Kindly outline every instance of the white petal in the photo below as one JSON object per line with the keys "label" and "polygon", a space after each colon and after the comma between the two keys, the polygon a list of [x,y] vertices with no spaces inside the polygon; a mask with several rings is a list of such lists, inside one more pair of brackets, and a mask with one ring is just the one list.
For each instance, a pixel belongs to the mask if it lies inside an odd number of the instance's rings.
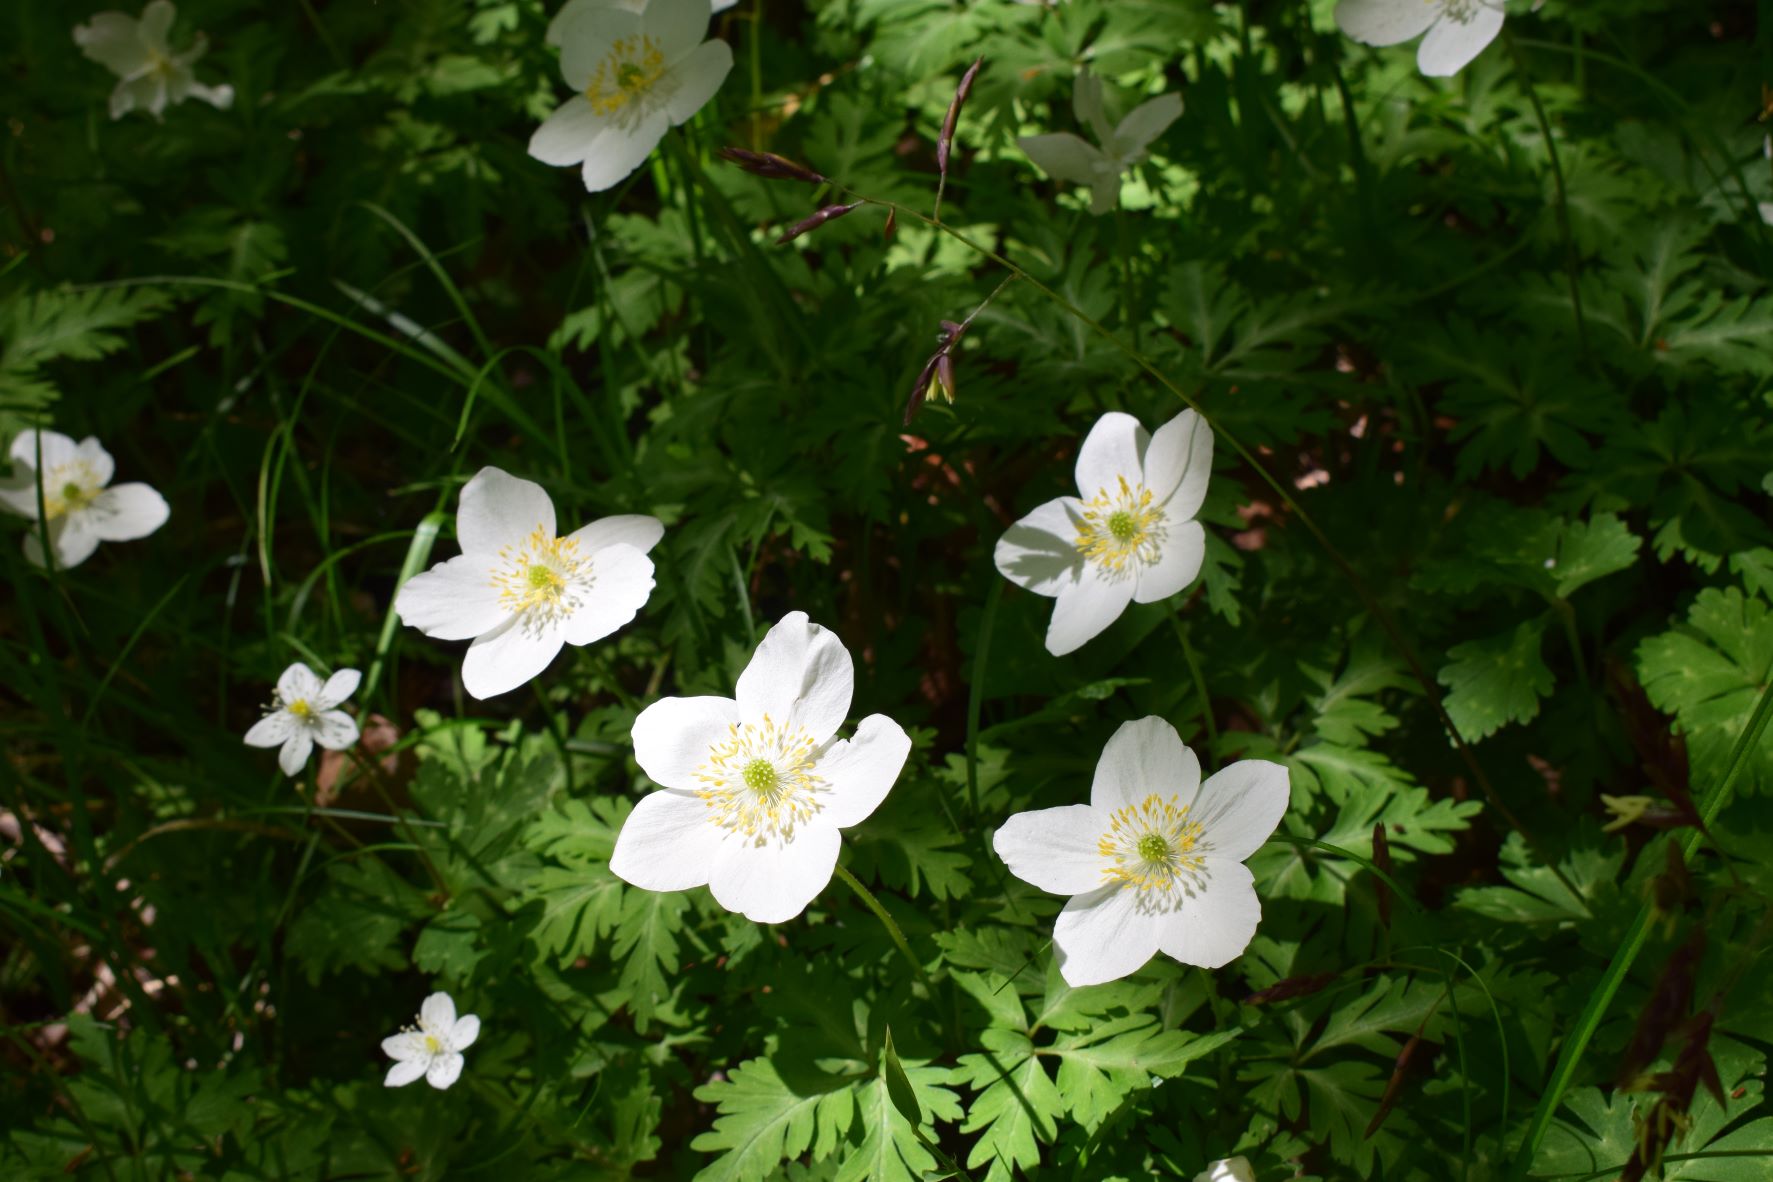
{"label": "white petal", "polygon": [[664,525],[655,517],[644,515],[617,515],[599,519],[587,524],[569,536],[569,540],[576,542],[582,554],[594,556],[600,550],[619,543],[628,545],[646,555],[663,537]]}
{"label": "white petal", "polygon": [[39,490],[34,469],[23,463],[15,463],[11,475],[0,480],[0,505],[9,511],[33,520],[37,519]]}
{"label": "white petal", "polygon": [[1091,805],[1105,814],[1140,803],[1153,793],[1166,798],[1176,793],[1184,806],[1192,801],[1200,784],[1199,759],[1181,740],[1175,728],[1161,717],[1150,716],[1122,724],[1104,747],[1095,771],[1091,789]]}
{"label": "white petal", "polygon": [[582,179],[588,192],[603,192],[625,179],[644,162],[663,137],[670,123],[665,111],[653,111],[631,129],[606,126],[590,145],[581,170]]}
{"label": "white petal", "polygon": [[1121,122],[1115,130],[1111,141],[1104,144],[1110,155],[1131,160],[1143,155],[1151,143],[1179,118],[1183,110],[1183,100],[1179,94],[1169,93],[1151,99],[1134,108]]}
{"label": "white petal", "polygon": [[1210,1163],[1208,1169],[1196,1175],[1194,1182],[1257,1182],[1252,1167],[1247,1159],[1240,1155]]}
{"label": "white petal", "polygon": [[1239,862],[1208,857],[1202,881],[1175,912],[1162,916],[1158,941],[1162,952],[1183,963],[1210,969],[1219,968],[1242,954],[1254,935],[1261,917],[1261,906],[1253,886],[1253,878],[1248,868]]}
{"label": "white petal", "polygon": [[140,37],[147,47],[165,56],[170,54],[167,39],[175,18],[175,6],[168,0],[152,0],[144,8],[140,23]]}
{"label": "white petal", "polygon": [[1423,0],[1341,0],[1335,11],[1335,20],[1346,35],[1365,44],[1380,46],[1389,46],[1413,39],[1428,29],[1440,13],[1440,5]]}
{"label": "white petal", "polygon": [[394,1063],[389,1069],[383,1082],[386,1087],[400,1087],[411,1083],[424,1076],[429,1059],[410,1059]]}
{"label": "white petal", "polygon": [[85,56],[102,64],[121,77],[130,76],[146,68],[150,60],[147,47],[142,40],[139,20],[120,12],[102,12],[95,15],[88,24],[75,26],[73,38]]}
{"label": "white petal", "polygon": [[89,436],[80,441],[76,448],[76,457],[92,472],[92,486],[102,488],[110,484],[114,474],[115,466],[113,458],[100,443],[96,437]]}
{"label": "white petal", "polygon": [[1109,579],[1096,564],[1085,563],[1078,572],[1076,579],[1061,587],[1045,639],[1046,647],[1052,655],[1061,656],[1071,653],[1114,623],[1130,601],[1136,586],[1135,579],[1125,575]]}
{"label": "white petal", "polygon": [[1091,213],[1098,216],[1108,213],[1118,206],[1121,187],[1120,175],[1116,172],[1099,174],[1091,186]]}
{"label": "white petal", "polygon": [[676,891],[706,885],[720,856],[724,832],[710,820],[709,805],[687,792],[664,790],[643,797],[623,824],[609,862],[610,873],[634,886],[653,891]]}
{"label": "white petal", "polygon": [[709,102],[728,76],[733,64],[731,48],[726,42],[717,39],[704,42],[690,51],[672,70],[678,85],[666,102],[666,111],[673,125],[682,124]]}
{"label": "white petal", "polygon": [[1033,162],[1052,178],[1056,180],[1088,185],[1093,183],[1097,174],[1097,165],[1107,159],[1100,150],[1072,133],[1062,132],[1019,138],[1017,144]]}
{"label": "white petal", "polygon": [[567,28],[591,9],[613,5],[614,0],[568,0],[551,21],[544,38],[545,44],[558,49],[563,45]]}
{"label": "white petal", "polygon": [[1152,435],[1144,457],[1144,480],[1156,503],[1164,508],[1172,522],[1194,518],[1203,503],[1210,477],[1214,443],[1213,431],[1196,411],[1188,409],[1166,423]]}
{"label": "white petal", "polygon": [[329,710],[316,715],[312,738],[326,750],[341,751],[355,746],[359,738],[359,728],[354,719],[343,711]]}
{"label": "white petal", "polygon": [[279,752],[279,765],[286,775],[294,777],[299,774],[305,766],[311,754],[314,740],[305,728],[297,727],[292,731]]}
{"label": "white petal", "polygon": [[1007,530],[995,546],[994,559],[998,571],[1011,581],[1037,594],[1056,597],[1063,587],[1075,581],[1085,562],[1075,543],[1079,530],[1081,503],[1074,498],[1062,497],[1043,504]]}
{"label": "white petal", "polygon": [[98,494],[87,511],[95,537],[104,541],[125,541],[138,539],[154,532],[169,518],[169,508],[166,501],[156,490],[143,483],[125,483],[105,490]]}
{"label": "white petal", "polygon": [[440,1037],[448,1032],[454,1025],[457,1017],[456,1008],[450,995],[445,992],[439,991],[428,995],[421,1005],[419,1016],[421,1030],[426,1034],[435,1037]]}
{"label": "white petal", "polygon": [[189,97],[205,102],[220,110],[226,110],[232,106],[235,96],[233,87],[225,83],[213,87],[193,82],[188,89]]}
{"label": "white petal", "polygon": [[530,156],[546,164],[557,166],[569,166],[582,164],[596,139],[608,127],[606,118],[596,113],[584,95],[577,95],[564,103],[547,117],[531,136],[527,151]]}
{"label": "white petal", "polygon": [[1138,891],[1117,884],[1071,898],[1055,921],[1054,938],[1061,975],[1068,984],[1076,988],[1120,979],[1142,967],[1159,948],[1159,918],[1137,910]]}
{"label": "white petal", "polygon": [[479,1017],[471,1014],[459,1017],[449,1031],[447,1041],[453,1050],[459,1052],[469,1047],[477,1040],[481,1025]]}
{"label": "white petal", "polygon": [[911,740],[901,726],[887,716],[876,714],[861,720],[852,739],[836,742],[816,763],[815,774],[830,784],[830,793],[821,797],[824,807],[818,818],[824,823],[842,829],[859,823],[874,812],[898,778],[911,749]]}
{"label": "white petal", "polygon": [[440,640],[469,640],[496,629],[510,617],[499,601],[499,591],[492,581],[491,556],[463,554],[432,567],[429,571],[414,576],[401,586],[395,598],[394,609],[404,623]]}
{"label": "white petal", "polygon": [[993,847],[1015,876],[1042,890],[1059,895],[1082,895],[1103,886],[1104,859],[1097,850],[1097,842],[1107,827],[1105,820],[1091,805],[1073,805],[1015,813],[993,834]]}
{"label": "white petal", "polygon": [[1074,82],[1073,99],[1073,111],[1079,123],[1089,128],[1100,144],[1106,144],[1113,132],[1108,124],[1102,95],[1103,85],[1100,78],[1087,70],[1080,71]]}
{"label": "white petal", "polygon": [[323,682],[304,662],[294,662],[278,677],[277,692],[281,702],[288,703],[300,700],[309,702],[318,697],[323,687]]}
{"label": "white petal", "polygon": [[709,882],[714,898],[724,907],[761,923],[783,923],[799,915],[830,881],[839,852],[840,838],[837,828],[816,823],[798,828],[792,842],[757,846],[736,838],[724,842]]}
{"label": "white petal", "polygon": [[413,1031],[406,1031],[384,1039],[381,1045],[385,1054],[398,1061],[421,1060],[429,1060],[429,1051],[425,1034]]}
{"label": "white petal", "polygon": [[255,748],[266,748],[280,745],[290,737],[297,725],[293,717],[283,710],[278,710],[257,721],[244,735],[244,743]]}
{"label": "white petal", "polygon": [[1190,585],[1198,575],[1205,557],[1204,530],[1198,521],[1187,521],[1178,526],[1171,526],[1161,548],[1156,562],[1137,571],[1133,600],[1139,603],[1152,603],[1168,598]]}
{"label": "white petal", "polygon": [[[1243,760],[1222,769],[1202,783],[1191,805],[1190,818],[1204,826],[1203,845],[1214,858],[1241,862],[1262,846],[1277,828],[1290,802],[1289,773],[1283,765],[1263,760]],[[1191,803],[1185,794],[1182,802]]]}
{"label": "white petal", "polygon": [[[89,516],[83,512],[63,515],[49,523],[49,540],[54,553],[56,566],[64,571],[82,564],[96,550],[99,540],[97,536],[89,527]],[[23,545],[25,555],[32,564],[41,567],[45,566],[40,529],[34,527],[25,534]]]}
{"label": "white petal", "polygon": [[816,745],[825,743],[845,721],[853,695],[854,672],[850,654],[835,634],[809,621],[805,612],[792,612],[770,629],[737,681],[736,698],[744,722],[759,725],[766,715],[779,725],[805,727]]}
{"label": "white petal", "polygon": [[338,670],[327,679],[316,698],[316,708],[324,710],[333,709],[351,697],[357,690],[361,682],[361,672],[355,669],[345,668]]}
{"label": "white petal", "polygon": [[666,697],[646,707],[636,719],[631,734],[636,760],[648,777],[664,787],[693,791],[701,787],[694,774],[708,760],[712,747],[727,738],[742,718],[736,701],[711,695],[690,698]]}
{"label": "white petal", "polygon": [[642,10],[641,19],[644,33],[657,43],[666,62],[674,64],[703,42],[710,21],[711,9],[709,0],[650,0]]}
{"label": "white petal", "polygon": [[15,464],[39,470],[39,449],[41,453],[41,470],[47,471],[78,459],[78,447],[69,436],[50,430],[22,431],[13,440],[9,450],[10,457]]}
{"label": "white petal", "polygon": [[1096,422],[1080,447],[1075,470],[1080,495],[1085,501],[1105,491],[1114,492],[1118,490],[1120,480],[1124,479],[1131,485],[1143,480],[1142,458],[1148,441],[1147,433],[1133,416],[1120,412],[1108,412]]}
{"label": "white petal", "polygon": [[515,477],[493,466],[480,470],[462,489],[457,519],[457,537],[465,554],[495,556],[502,547],[520,542],[538,528],[549,540],[556,536],[556,524],[553,504],[545,491],[536,483]]}
{"label": "white petal", "polygon": [[641,18],[636,11],[612,5],[588,6],[562,28],[561,63],[562,77],[573,90],[582,94],[587,90],[597,70],[610,56],[616,40],[637,38],[641,33]]}
{"label": "white petal", "polygon": [[584,645],[609,635],[631,622],[647,601],[654,587],[654,565],[646,555],[624,542],[598,550],[591,561],[591,587],[582,593],[583,602],[563,624],[563,637],[568,644]]}
{"label": "white petal", "polygon": [[1502,9],[1481,5],[1465,23],[1445,16],[1430,29],[1418,48],[1418,68],[1425,76],[1450,76],[1456,74],[1474,59],[1499,33],[1504,21]]}
{"label": "white petal", "polygon": [[166,90],[163,79],[155,72],[120,81],[114,89],[109,99],[109,113],[113,119],[119,119],[134,109],[145,110],[159,119],[166,104],[165,98]]}
{"label": "white petal", "polygon": [[485,699],[521,687],[544,671],[559,652],[564,642],[564,630],[556,625],[539,631],[521,626],[521,621],[513,617],[503,626],[475,639],[465,654],[462,673],[464,688],[475,699]]}
{"label": "white petal", "polygon": [[449,1087],[459,1078],[464,1066],[464,1057],[457,1053],[448,1053],[435,1057],[425,1074],[427,1082],[434,1088],[441,1090]]}

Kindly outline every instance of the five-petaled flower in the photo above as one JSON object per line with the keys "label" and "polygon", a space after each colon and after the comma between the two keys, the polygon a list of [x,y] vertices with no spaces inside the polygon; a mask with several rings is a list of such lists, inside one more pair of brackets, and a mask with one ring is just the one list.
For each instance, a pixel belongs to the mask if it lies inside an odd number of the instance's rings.
{"label": "five-petaled flower", "polygon": [[1427,76],[1450,76],[1461,70],[1495,39],[1505,21],[1502,0],[1340,0],[1334,16],[1345,35],[1368,45],[1387,46],[1403,43],[1426,33],[1418,49],[1418,69]]}
{"label": "five-petaled flower", "polygon": [[264,748],[281,745],[278,764],[287,775],[296,776],[304,767],[315,743],[328,750],[346,750],[357,743],[359,735],[358,724],[338,707],[356,691],[362,677],[357,669],[340,669],[324,682],[303,662],[292,663],[278,679],[276,697],[271,710],[248,730],[243,741],[250,746]]}
{"label": "five-petaled flower", "polygon": [[[68,569],[88,559],[100,541],[133,541],[151,534],[166,521],[170,513],[165,499],[146,483],[125,483],[108,488],[115,469],[113,459],[93,436],[79,442],[54,431],[24,431],[15,437],[10,448],[13,475],[0,483],[0,506],[36,521],[39,517],[40,501],[56,566]],[[23,542],[26,558],[36,566],[46,566],[40,527],[33,527]]]}
{"label": "five-petaled flower", "polygon": [[1114,209],[1119,201],[1122,176],[1146,157],[1148,146],[1183,113],[1182,97],[1174,93],[1158,96],[1137,106],[1116,125],[1110,125],[1104,110],[1101,81],[1086,71],[1079,74],[1074,84],[1073,107],[1079,123],[1091,129],[1101,147],[1071,133],[1063,132],[1018,138],[1018,144],[1031,159],[1054,179],[1086,186],[1092,191],[1092,212],[1099,215]]}
{"label": "five-petaled flower", "polygon": [[160,120],[166,107],[194,98],[225,110],[235,97],[231,85],[206,86],[196,81],[192,66],[207,51],[207,38],[200,32],[189,50],[174,52],[166,41],[175,17],[175,6],[167,0],[151,0],[139,19],[120,12],[110,11],[96,14],[88,24],[76,26],[73,35],[84,55],[109,69],[120,78],[110,98],[110,114],[114,120],[139,107]]}
{"label": "five-petaled flower", "polygon": [[1079,450],[1075,471],[1079,497],[1062,496],[1039,507],[1003,534],[994,551],[997,568],[1007,578],[1032,591],[1057,600],[1045,644],[1053,655],[1069,654],[1110,626],[1130,602],[1153,603],[1179,592],[1196,578],[1205,555],[1205,529],[1194,519],[1204,500],[1211,468],[1213,438],[1210,426],[1189,409],[1149,436],[1132,416],[1114,411],[1098,420]]}
{"label": "five-petaled flower", "polygon": [[435,992],[422,1002],[417,1030],[405,1030],[383,1040],[382,1050],[396,1061],[389,1069],[384,1082],[387,1087],[405,1086],[423,1076],[432,1087],[445,1090],[460,1076],[464,1063],[462,1052],[476,1041],[480,1028],[480,1018],[471,1014],[457,1017],[454,1002],[446,992]]}
{"label": "five-petaled flower", "polygon": [[612,5],[587,5],[564,19],[559,30],[563,79],[577,92],[539,127],[529,143],[529,154],[550,166],[582,165],[582,177],[588,191],[601,191],[617,184],[641,165],[670,127],[685,122],[714,95],[732,67],[731,48],[721,40],[702,40],[710,19],[709,0],[649,0],[638,12]]}
{"label": "five-petaled flower", "polygon": [[393,604],[401,620],[430,636],[447,640],[473,639],[461,671],[465,689],[475,698],[490,697],[521,686],[543,671],[565,644],[584,645],[609,635],[632,620],[652,593],[654,567],[647,554],[662,536],[663,526],[655,517],[626,514],[597,520],[564,537],[557,535],[553,503],[541,486],[487,466],[462,488],[456,531],[463,553],[404,583]]}
{"label": "five-petaled flower", "polygon": [[643,798],[623,825],[609,865],[615,875],[646,890],[673,891],[708,885],[719,904],[759,922],[786,922],[802,911],[830,881],[840,848],[839,831],[865,820],[880,804],[900,773],[912,744],[901,726],[881,714],[864,718],[849,741],[834,738],[852,703],[854,675],[851,656],[835,635],[794,611],[770,629],[737,682],[736,700],[718,697],[664,698],[641,712],[631,732],[638,764],[663,790]]}
{"label": "five-petaled flower", "polygon": [[1136,971],[1158,950],[1184,963],[1216,969],[1243,953],[1262,914],[1250,871],[1242,862],[1263,844],[1281,821],[1289,799],[1288,771],[1279,764],[1257,760],[1239,761],[1201,783],[1199,761],[1166,720],[1149,717],[1121,725],[1104,749],[1091,786],[1090,803],[1016,813],[996,832],[992,844],[1012,873],[1044,891],[1071,896],[1056,921],[1054,937],[1062,977],[1074,987],[1109,982]]}

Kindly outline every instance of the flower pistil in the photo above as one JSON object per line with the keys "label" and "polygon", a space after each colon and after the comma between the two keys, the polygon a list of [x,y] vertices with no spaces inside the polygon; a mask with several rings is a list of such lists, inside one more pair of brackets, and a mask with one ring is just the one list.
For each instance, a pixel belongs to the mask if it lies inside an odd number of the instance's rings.
{"label": "flower pistil", "polygon": [[584,94],[599,116],[614,116],[630,104],[646,96],[666,72],[664,56],[656,41],[649,35],[615,39],[608,56],[600,63]]}
{"label": "flower pistil", "polygon": [[790,729],[777,724],[766,714],[761,725],[742,723],[729,726],[727,738],[712,749],[694,778],[704,786],[695,793],[711,810],[710,820],[724,830],[743,835],[756,845],[792,841],[796,826],[806,823],[823,808],[818,798],[827,785],[815,775],[814,740],[804,727]]}
{"label": "flower pistil", "polygon": [[1155,505],[1152,492],[1142,484],[1132,485],[1123,477],[1119,477],[1117,490],[1102,489],[1083,505],[1083,522],[1074,541],[1075,547],[1084,557],[1112,574],[1123,574],[1131,562],[1147,565],[1157,561],[1160,546],[1166,534],[1164,512]]}
{"label": "flower pistil", "polygon": [[1144,896],[1162,896],[1153,902],[1164,901],[1181,887],[1183,878],[1191,880],[1203,870],[1204,860],[1196,851],[1204,831],[1200,822],[1189,820],[1190,806],[1178,803],[1176,793],[1166,798],[1152,792],[1137,804],[1124,806],[1111,814],[1109,827],[1098,840],[1098,853],[1105,859],[1104,884],[1123,883],[1134,887]]}

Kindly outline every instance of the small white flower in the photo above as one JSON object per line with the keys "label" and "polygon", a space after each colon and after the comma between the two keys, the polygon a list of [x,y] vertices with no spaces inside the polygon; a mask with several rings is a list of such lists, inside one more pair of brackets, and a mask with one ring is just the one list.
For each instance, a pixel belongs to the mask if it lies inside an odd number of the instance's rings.
{"label": "small white flower", "polygon": [[1239,761],[1201,783],[1199,762],[1167,721],[1151,717],[1123,724],[1106,745],[1096,768],[1089,803],[1016,813],[994,834],[993,846],[1014,875],[1047,892],[1071,896],[1056,921],[1054,937],[1062,977],[1074,987],[1113,981],[1137,970],[1158,951],[1186,964],[1216,969],[1240,955],[1253,936],[1262,913],[1249,869],[1242,862],[1264,843],[1282,819],[1289,799],[1288,771],[1279,764],[1256,760]]}
{"label": "small white flower", "polygon": [[1045,639],[1052,655],[1069,654],[1113,624],[1129,602],[1152,603],[1176,594],[1197,578],[1205,553],[1205,530],[1194,518],[1203,503],[1211,470],[1213,438],[1210,426],[1189,409],[1149,436],[1134,417],[1115,411],[1101,417],[1079,450],[1075,472],[1080,497],[1062,496],[1037,508],[1002,535],[995,549],[996,568],[1008,579],[1040,595],[1058,599]]}
{"label": "small white flower", "polygon": [[[649,0],[568,0],[551,21],[545,36],[545,44],[558,49],[563,45],[567,28],[587,11],[592,9],[614,7],[638,14],[643,11]],[[711,13],[718,13],[734,7],[738,0],[712,0]]]}
{"label": "small white flower", "polygon": [[1096,146],[1072,133],[1065,132],[1018,138],[1019,147],[1043,170],[1057,180],[1084,185],[1092,190],[1092,212],[1100,215],[1118,206],[1122,175],[1144,159],[1149,145],[1181,115],[1184,105],[1179,94],[1164,94],[1137,106],[1115,126],[1109,125],[1103,105],[1101,81],[1086,71],[1079,74],[1074,85],[1074,110],[1079,123],[1089,127],[1101,146]]}
{"label": "small white flower", "polygon": [[462,489],[456,529],[463,553],[404,583],[393,604],[401,620],[430,636],[447,640],[473,639],[463,664],[463,683],[469,694],[479,700],[520,687],[542,672],[565,644],[584,645],[609,635],[630,622],[651,595],[654,567],[646,553],[662,538],[663,526],[656,518],[642,515],[613,516],[595,521],[565,537],[557,536],[554,506],[541,486],[487,466]]}
{"label": "small white flower", "polygon": [[1253,1170],[1247,1159],[1241,1155],[1212,1162],[1207,1169],[1196,1176],[1193,1182],[1256,1182]]}
{"label": "small white flower", "polygon": [[121,78],[110,97],[110,114],[114,120],[139,107],[161,120],[165,108],[193,97],[223,110],[231,105],[235,94],[228,84],[211,87],[196,82],[192,67],[207,51],[207,38],[199,33],[190,49],[175,54],[166,41],[175,16],[175,6],[167,0],[151,0],[138,19],[121,12],[109,11],[96,14],[88,24],[76,26],[72,35],[84,54]]}
{"label": "small white flower", "polygon": [[457,1018],[453,1001],[447,993],[437,992],[427,997],[421,1006],[417,1030],[406,1030],[382,1040],[382,1050],[396,1061],[389,1069],[384,1082],[387,1087],[405,1086],[423,1076],[432,1087],[445,1090],[457,1080],[464,1066],[463,1051],[476,1041],[480,1028],[480,1018],[471,1014]]}
{"label": "small white flower", "polygon": [[665,787],[640,801],[618,835],[610,870],[633,885],[658,892],[708,885],[720,905],[762,923],[784,922],[798,915],[830,881],[840,848],[839,830],[858,824],[876,809],[899,775],[912,744],[902,727],[882,714],[866,717],[848,741],[834,738],[852,703],[854,675],[850,655],[835,635],[794,611],[771,628],[737,682],[736,700],[712,696],[662,699],[641,712],[632,730],[636,759],[648,776]]}
{"label": "small white flower", "polygon": [[528,154],[552,166],[580,165],[587,191],[603,191],[624,179],[644,162],[669,127],[685,122],[714,95],[732,67],[731,48],[721,40],[702,40],[710,19],[709,0],[647,0],[639,10],[603,4],[586,5],[561,21],[561,74],[577,95],[558,108],[531,137]]}
{"label": "small white flower", "polygon": [[[40,492],[56,566],[67,569],[86,561],[101,541],[122,541],[140,539],[156,531],[169,517],[168,505],[161,495],[145,483],[127,483],[108,488],[114,472],[114,461],[93,436],[76,443],[69,437],[53,431],[23,431],[11,444],[12,477],[0,482],[0,507],[36,521]],[[33,529],[24,536],[24,553],[31,564],[45,566],[40,530]],[[42,462],[41,481],[37,469],[39,448]]]}
{"label": "small white flower", "polygon": [[278,680],[276,698],[270,713],[253,725],[243,738],[246,745],[263,748],[281,745],[278,764],[287,775],[296,776],[304,767],[316,743],[328,750],[347,750],[360,738],[357,723],[338,707],[355,692],[362,677],[357,669],[340,669],[324,682],[306,665],[298,661],[287,668]]}
{"label": "small white flower", "polygon": [[1346,35],[1367,45],[1390,46],[1406,42],[1426,33],[1418,49],[1418,69],[1426,76],[1452,76],[1469,64],[1499,33],[1505,20],[1502,0],[1341,0],[1335,11],[1335,20]]}

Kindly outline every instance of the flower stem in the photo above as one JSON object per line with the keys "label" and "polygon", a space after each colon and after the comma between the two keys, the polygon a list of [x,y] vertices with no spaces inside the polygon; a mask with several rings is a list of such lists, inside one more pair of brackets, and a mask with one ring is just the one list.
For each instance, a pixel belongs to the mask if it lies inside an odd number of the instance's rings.
{"label": "flower stem", "polygon": [[902,931],[875,896],[845,867],[840,863],[835,866],[835,874],[845,882],[880,921],[896,946],[911,964],[920,980],[933,996],[934,988],[923,966],[911,949]]}
{"label": "flower stem", "polygon": [[1579,350],[1585,362],[1591,361],[1591,356],[1579,284],[1579,259],[1569,220],[1567,193],[1559,157],[1548,118],[1526,66],[1524,56],[1507,27],[1502,30],[1503,38],[1509,47],[1521,85],[1532,106],[1546,146],[1556,197],[1555,207],[1564,244],[1567,282],[1572,304]]}

